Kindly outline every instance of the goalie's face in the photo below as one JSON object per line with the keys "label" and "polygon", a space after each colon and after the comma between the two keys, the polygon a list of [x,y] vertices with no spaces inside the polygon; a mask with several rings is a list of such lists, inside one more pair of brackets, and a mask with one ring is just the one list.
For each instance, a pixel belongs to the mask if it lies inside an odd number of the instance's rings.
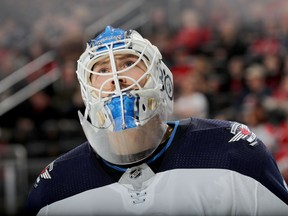
{"label": "goalie's face", "polygon": [[[147,80],[147,76],[144,75],[147,69],[146,65],[143,61],[139,61],[137,56],[130,54],[116,54],[114,57],[114,63],[111,64],[110,58],[106,57],[96,62],[92,69],[92,71],[96,73],[91,74],[90,79],[91,84],[94,88],[103,90],[101,92],[113,92],[117,85],[121,89],[129,88],[130,89],[139,89],[139,86],[142,87],[144,86]],[[117,74],[117,78],[115,82],[115,77],[112,72],[115,65],[116,71],[122,71],[121,73]],[[108,93],[101,93],[101,97],[105,97],[109,95]]]}

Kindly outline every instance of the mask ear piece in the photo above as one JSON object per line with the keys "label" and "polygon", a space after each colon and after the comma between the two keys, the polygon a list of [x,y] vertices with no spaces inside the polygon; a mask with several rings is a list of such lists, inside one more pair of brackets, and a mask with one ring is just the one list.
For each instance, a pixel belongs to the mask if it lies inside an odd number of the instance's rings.
{"label": "mask ear piece", "polygon": [[173,76],[171,72],[167,66],[162,62],[161,65],[161,78],[163,86],[163,91],[165,95],[165,100],[167,104],[167,108],[169,113],[172,113],[173,111],[173,99],[174,101],[173,94],[174,90],[173,81]]}

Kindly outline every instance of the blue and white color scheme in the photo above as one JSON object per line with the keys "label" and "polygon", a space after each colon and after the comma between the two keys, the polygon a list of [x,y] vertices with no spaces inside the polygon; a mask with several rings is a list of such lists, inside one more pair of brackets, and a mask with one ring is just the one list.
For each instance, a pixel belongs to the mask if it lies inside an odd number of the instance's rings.
{"label": "blue and white color scheme", "polygon": [[[104,32],[88,42],[85,50],[78,60],[77,76],[80,84],[82,97],[86,107],[84,114],[79,113],[80,121],[87,138],[93,149],[103,158],[111,163],[120,164],[131,164],[139,161],[153,153],[156,149],[161,141],[166,131],[167,127],[166,123],[168,114],[171,114],[173,110],[173,80],[172,73],[162,61],[162,57],[158,49],[134,30],[127,31],[107,26]],[[130,65],[124,68],[117,68],[116,59],[118,55],[125,56],[133,56],[136,60]],[[133,71],[138,66],[140,62],[145,66],[145,70],[141,76],[136,78],[127,75],[127,71]],[[131,154],[136,143],[140,146],[145,146],[149,144],[149,150],[144,154],[139,155]],[[109,62],[109,69],[104,73],[100,71],[95,71],[94,66],[103,62],[101,61]],[[150,134],[146,139],[138,138],[128,143],[127,138],[138,132],[144,135]],[[91,76],[96,76],[100,79],[107,79],[103,83],[98,86],[92,85]],[[124,157],[119,157],[115,158],[115,151],[121,151],[121,155],[127,155]],[[111,89],[104,88],[113,81],[115,88]],[[129,85],[122,86],[120,80],[128,80]],[[154,130],[148,130],[147,124],[153,125]]]}
{"label": "blue and white color scheme", "polygon": [[288,194],[287,187],[271,155],[262,142],[256,138],[257,144],[252,146],[248,139],[237,139],[231,142],[235,134],[230,132],[235,123],[217,120],[186,119],[179,122],[172,122],[168,124],[174,129],[170,139],[158,147],[156,151],[145,160],[131,166],[118,166],[105,161],[97,156],[89,143],[85,143],[57,159],[53,162],[53,169],[49,172],[51,179],[41,178],[30,193],[27,205],[31,215],[160,215],[278,215],[288,215]]}

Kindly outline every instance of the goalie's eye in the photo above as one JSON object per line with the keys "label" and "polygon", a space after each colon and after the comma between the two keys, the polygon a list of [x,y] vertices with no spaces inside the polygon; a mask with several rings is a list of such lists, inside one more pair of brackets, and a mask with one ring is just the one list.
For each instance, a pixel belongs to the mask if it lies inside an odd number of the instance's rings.
{"label": "goalie's eye", "polygon": [[[101,73],[105,73],[109,72],[109,69],[106,67],[102,67],[101,69],[101,67],[98,69],[94,71]],[[111,71],[111,70],[110,69],[110,71]]]}
{"label": "goalie's eye", "polygon": [[[144,62],[143,61],[142,59],[140,62],[138,56],[131,55],[127,55],[126,58],[119,61],[119,66],[120,68],[118,69],[122,70],[130,67],[133,66],[136,68],[143,70],[141,71],[146,71],[147,68]],[[135,63],[138,61],[138,62],[136,65]]]}
{"label": "goalie's eye", "polygon": [[128,60],[124,63],[125,68],[126,67],[129,67],[133,65],[136,61]]}
{"label": "goalie's eye", "polygon": [[111,72],[111,67],[109,62],[105,61],[106,62],[101,62],[97,63],[93,66],[92,70],[98,73],[106,73]]}

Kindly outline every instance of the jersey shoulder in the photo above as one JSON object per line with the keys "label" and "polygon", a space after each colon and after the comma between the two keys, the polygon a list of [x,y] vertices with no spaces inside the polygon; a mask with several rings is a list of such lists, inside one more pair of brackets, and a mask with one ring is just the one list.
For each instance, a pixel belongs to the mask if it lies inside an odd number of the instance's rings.
{"label": "jersey shoulder", "polygon": [[179,134],[181,134],[181,137],[187,137],[189,141],[194,139],[199,138],[200,143],[204,145],[208,143],[208,141],[213,141],[213,143],[217,143],[217,146],[228,143],[239,142],[247,144],[251,146],[257,145],[261,142],[253,131],[249,129],[249,127],[244,124],[238,122],[232,121],[212,119],[190,118],[191,119],[186,119],[179,121]]}
{"label": "jersey shoulder", "polygon": [[247,126],[238,122],[219,120],[207,119],[191,118],[191,119],[180,120],[174,140],[169,151],[171,152],[171,157],[175,157],[172,161],[178,161],[175,166],[197,168],[212,168],[227,169],[239,172],[246,175],[257,175],[261,176],[261,172],[269,166],[275,166],[273,162],[273,157],[267,148]]}
{"label": "jersey shoulder", "polygon": [[87,190],[104,186],[113,183],[110,178],[102,174],[102,170],[98,169],[96,157],[90,147],[88,142],[86,142],[57,158],[44,168],[37,178],[29,194],[27,201],[27,210],[31,212],[40,209],[44,206],[77,194]]}

